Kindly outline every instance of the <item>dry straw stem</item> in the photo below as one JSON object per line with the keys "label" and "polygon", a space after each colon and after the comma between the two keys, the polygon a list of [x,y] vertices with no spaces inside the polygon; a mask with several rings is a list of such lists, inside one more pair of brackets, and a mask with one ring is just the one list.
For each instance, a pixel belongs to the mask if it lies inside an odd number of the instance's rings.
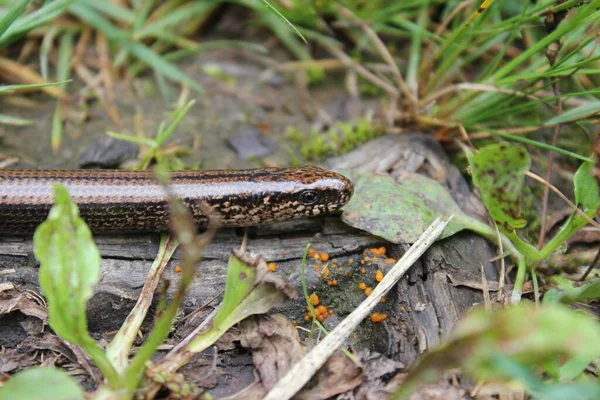
{"label": "dry straw stem", "polygon": [[544,179],[537,175],[529,171],[526,171],[525,175],[545,185],[554,192],[564,201],[580,216],[588,222],[588,223],[596,228],[600,229],[600,225],[590,217],[586,214],[573,203],[557,188]]}
{"label": "dry straw stem", "polygon": [[439,218],[434,221],[389,272],[371,294],[298,363],[293,366],[288,372],[272,389],[263,400],[286,400],[291,398],[301,389],[336,350],[343,344],[346,339],[373,309],[406,272],[418,259],[437,239],[452,218],[451,216],[448,221],[443,221]]}

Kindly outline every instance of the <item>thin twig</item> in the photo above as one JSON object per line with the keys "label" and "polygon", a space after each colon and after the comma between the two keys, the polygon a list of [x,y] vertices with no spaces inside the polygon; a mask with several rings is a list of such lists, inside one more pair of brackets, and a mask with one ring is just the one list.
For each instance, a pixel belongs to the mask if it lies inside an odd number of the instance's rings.
{"label": "thin twig", "polygon": [[591,272],[597,265],[600,260],[600,248],[599,248],[594,259],[593,260],[590,264],[585,272],[579,280],[580,281],[585,281]]}
{"label": "thin twig", "polygon": [[438,91],[419,101],[419,107],[422,108],[441,97],[448,94],[461,91],[466,91],[491,92],[513,95],[526,98],[535,101],[539,100],[536,96],[530,95],[521,91],[501,88],[491,85],[472,83],[462,83],[446,86]]}
{"label": "thin twig", "polygon": [[380,301],[383,296],[393,287],[404,274],[435,241],[448,223],[437,218],[410,248],[377,286],[371,295],[367,298],[338,325],[316,346],[299,362],[292,367],[282,379],[277,382],[263,400],[286,400],[292,397],[310,380],[312,376],[343,343],[346,339]]}
{"label": "thin twig", "polygon": [[353,70],[360,75],[375,85],[383,89],[389,94],[393,96],[398,96],[399,94],[398,89],[391,84],[383,80],[359,64],[355,62],[340,49],[326,42],[322,42],[322,45],[327,48],[327,50],[335,56],[344,64],[349,68]]}
{"label": "thin twig", "polygon": [[393,57],[385,45],[374,30],[367,24],[348,9],[342,6],[337,7],[341,14],[348,18],[360,26],[360,27],[371,40],[386,63],[389,65],[399,87],[404,95],[408,98],[411,103],[415,104],[417,100],[415,96],[405,82],[399,69]]}
{"label": "thin twig", "polygon": [[583,218],[591,225],[599,229],[600,229],[600,224],[599,224],[581,210],[573,203],[557,188],[539,176],[529,171],[526,171],[525,175],[543,184],[548,186],[548,188],[554,192],[574,210],[577,214]]}

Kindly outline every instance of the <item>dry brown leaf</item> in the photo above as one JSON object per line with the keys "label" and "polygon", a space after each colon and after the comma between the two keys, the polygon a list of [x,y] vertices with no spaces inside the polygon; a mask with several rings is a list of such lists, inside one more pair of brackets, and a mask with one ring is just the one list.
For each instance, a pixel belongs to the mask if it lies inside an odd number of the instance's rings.
{"label": "dry brown leaf", "polygon": [[307,350],[305,345],[301,343],[296,329],[285,316],[278,314],[267,316],[257,316],[246,319],[240,323],[241,327],[240,339],[242,346],[251,350],[254,364],[261,378],[263,386],[268,390],[283,376],[288,372],[289,368],[303,357]]}

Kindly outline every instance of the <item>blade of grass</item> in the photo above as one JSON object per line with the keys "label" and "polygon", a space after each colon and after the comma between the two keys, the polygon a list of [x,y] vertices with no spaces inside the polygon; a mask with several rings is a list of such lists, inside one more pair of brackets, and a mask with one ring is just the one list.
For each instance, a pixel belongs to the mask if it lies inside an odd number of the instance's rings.
{"label": "blade of grass", "polygon": [[34,124],[35,122],[34,120],[26,119],[21,118],[3,114],[0,114],[0,124],[14,126],[25,126]]}
{"label": "blade of grass", "polygon": [[8,93],[8,94],[24,90],[28,90],[42,88],[50,86],[56,86],[71,82],[71,80],[64,80],[64,81],[36,84],[32,84],[10,85],[0,86],[0,94],[4,93]]}
{"label": "blade of grass", "polygon": [[135,18],[133,27],[133,31],[136,32],[140,30],[146,22],[149,15],[156,0],[145,0],[135,7]]}
{"label": "blade of grass", "polygon": [[129,34],[119,29],[107,19],[103,17],[91,7],[83,3],[74,3],[69,8],[69,12],[73,14],[82,20],[105,34],[108,40],[120,42],[128,39]]}
{"label": "blade of grass", "polygon": [[[414,31],[411,39],[411,43],[406,75],[407,84],[414,95],[417,95],[419,82],[418,81],[418,70],[421,58],[421,51],[423,39],[422,30],[420,29]],[[427,26],[427,22],[429,21],[428,14],[428,10],[429,2],[425,2],[421,7],[418,19],[418,26]]]}
{"label": "blade of grass", "polygon": [[179,26],[191,18],[202,18],[202,15],[212,10],[216,6],[214,1],[200,1],[202,2],[189,3],[171,12],[162,18],[136,30],[134,36],[133,35],[134,40],[139,40],[157,35],[159,33],[163,32],[169,28]]}
{"label": "blade of grass", "polygon": [[274,7],[268,2],[265,0],[261,0],[262,3],[270,10],[274,13],[288,25],[305,43],[307,43],[306,39],[304,37],[298,29],[296,29],[294,25],[288,20]]}
{"label": "blade of grass", "polygon": [[594,0],[589,3],[578,8],[576,15],[569,19],[562,22],[558,28],[532,45],[495,72],[490,79],[493,81],[498,81],[502,78],[504,78],[518,67],[529,59],[535,54],[544,51],[548,45],[558,40],[567,33],[572,31],[579,26],[584,26],[596,20],[600,17],[600,10],[596,11],[600,6],[600,0]]}
{"label": "blade of grass", "polygon": [[64,12],[73,0],[56,0],[47,4],[37,10],[18,19],[8,28],[0,39],[0,48],[6,47],[6,46],[33,29],[46,24],[51,21]]}
{"label": "blade of grass", "polygon": [[50,53],[52,49],[54,40],[59,31],[56,26],[52,26],[44,36],[42,42],[40,49],[40,73],[43,78],[47,80],[49,76],[48,69]]}
{"label": "blade of grass", "polygon": [[199,93],[204,93],[203,87],[190,78],[173,64],[167,61],[162,57],[156,54],[146,46],[138,43],[130,43],[124,46],[129,52],[145,63],[163,74],[167,77],[174,81],[179,82],[188,86]]}
{"label": "blade of grass", "polygon": [[95,9],[96,11],[101,13],[118,21],[123,22],[129,25],[133,24],[135,20],[135,13],[129,9],[120,5],[115,2],[108,1],[104,2],[100,2],[96,0],[80,0],[81,3],[85,3],[85,5]]}
{"label": "blade of grass", "polygon": [[428,82],[424,90],[425,94],[438,86],[442,78],[449,79],[452,74],[448,74],[449,69],[456,67],[456,61],[461,53],[466,49],[471,48],[472,42],[470,41],[460,42],[466,30],[471,26],[472,22],[484,12],[493,0],[484,0],[476,11],[473,12],[469,18],[456,29],[452,30],[450,34],[444,41],[442,45],[434,55],[433,60],[441,59],[443,61],[436,70],[436,72]]}
{"label": "blade of grass", "polygon": [[[74,39],[74,32],[66,32],[62,35],[59,50],[57,66],[57,79],[60,81],[64,81],[69,77],[71,68],[71,62],[73,53]],[[58,98],[52,124],[51,141],[51,146],[54,153],[56,153],[60,147],[63,135],[63,127],[62,104],[61,100]]]}
{"label": "blade of grass", "polygon": [[0,20],[0,39],[7,30],[21,14],[22,14],[29,3],[30,0],[21,0],[20,2],[12,6],[9,10]]}
{"label": "blade of grass", "polygon": [[600,101],[595,101],[582,106],[577,107],[569,110],[547,121],[545,125],[555,125],[580,120],[594,115],[600,113]]}
{"label": "blade of grass", "polygon": [[[557,152],[580,160],[590,162],[594,162],[591,158],[579,155],[579,154],[553,146],[540,142],[536,141],[523,137],[504,133],[494,130],[488,129],[487,131],[496,136],[500,137],[504,139],[522,143],[534,146],[540,148]],[[480,126],[476,128],[480,130],[486,129]]]}
{"label": "blade of grass", "polygon": [[[64,92],[55,84],[49,84],[35,71],[29,67],[7,58],[0,58],[0,70],[5,72],[18,82],[25,84],[31,84],[40,85],[39,88],[49,95],[58,98],[64,97]],[[13,90],[16,86],[12,86]]]}

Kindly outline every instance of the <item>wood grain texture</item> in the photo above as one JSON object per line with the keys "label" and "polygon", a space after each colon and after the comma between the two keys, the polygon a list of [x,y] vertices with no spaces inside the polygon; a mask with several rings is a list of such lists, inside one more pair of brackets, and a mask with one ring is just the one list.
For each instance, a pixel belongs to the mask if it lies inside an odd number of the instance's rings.
{"label": "wood grain texture", "polygon": [[[481,291],[464,286],[454,286],[448,278],[454,270],[473,281],[481,281],[482,266],[488,282],[497,281],[496,266],[489,261],[495,256],[495,249],[481,237],[468,232],[463,232],[434,244],[389,294],[387,301],[378,311],[387,313],[389,317],[385,322],[377,324],[366,321],[358,327],[349,344],[356,350],[366,349],[409,365],[425,350],[437,344],[463,313],[482,300]],[[406,249],[407,245],[390,245],[381,239],[349,227],[334,215],[252,228],[247,249],[253,254],[263,254],[266,260],[277,263],[277,272],[288,280],[297,290],[301,290],[300,267],[303,251],[308,242],[317,252],[326,252],[331,256],[328,262],[310,261],[306,271],[309,291],[318,293],[322,304],[336,311],[323,322],[329,330],[365,298],[358,286],[359,282],[375,285],[375,270],[385,271],[391,266],[382,256],[374,260],[369,248],[387,245],[387,256],[398,259]],[[118,328],[135,302],[158,247],[158,235],[132,235],[128,236],[100,236],[96,239],[103,257],[101,279],[96,294],[89,303],[89,326],[97,337]],[[390,174],[400,179],[404,171],[424,173],[438,178],[465,212],[475,216],[481,215],[483,209],[458,170],[451,166],[439,145],[429,136],[416,134],[385,137],[369,143],[346,156],[328,161],[327,168],[348,167]],[[224,228],[207,248],[185,302],[183,311],[187,314],[200,306],[208,304],[195,316],[178,325],[170,342],[174,344],[218,304],[225,280],[227,260],[233,248],[239,248],[242,239],[241,231]],[[238,329],[233,329],[218,345],[217,354],[212,349],[197,357],[184,371],[189,377],[208,376],[204,384],[220,395],[232,394],[254,381],[254,367],[248,351],[239,347]],[[0,270],[10,271],[0,275],[0,282],[12,282],[20,288],[37,291],[37,264],[32,256],[32,246],[29,238],[1,237],[0,242]],[[279,309],[288,319],[309,327],[303,320],[306,306],[301,298]],[[163,277],[170,281],[169,294],[177,287],[179,276],[174,269],[180,256],[177,252]],[[333,261],[343,269],[331,268],[338,281],[338,285],[329,285],[323,275],[323,267]],[[147,332],[152,322],[150,318],[142,329]],[[217,368],[213,369],[213,356],[217,361]],[[16,321],[4,326],[19,326]],[[359,263],[368,256],[368,262]]]}

